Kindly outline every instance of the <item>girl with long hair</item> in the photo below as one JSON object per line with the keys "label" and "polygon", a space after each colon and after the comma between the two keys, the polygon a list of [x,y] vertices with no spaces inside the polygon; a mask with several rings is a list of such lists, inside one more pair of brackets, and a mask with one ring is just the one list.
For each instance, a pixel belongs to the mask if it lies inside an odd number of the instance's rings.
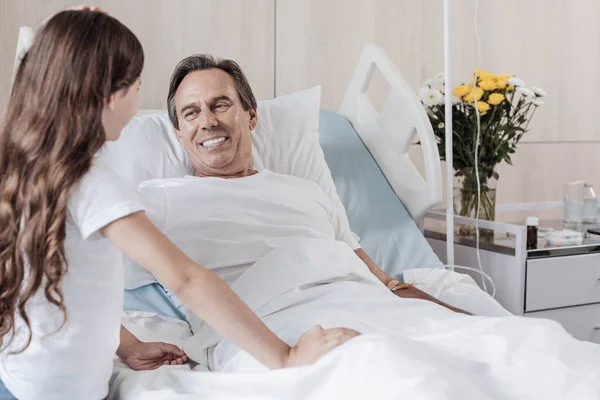
{"label": "girl with long hair", "polygon": [[105,164],[94,157],[106,140],[117,140],[122,129],[138,110],[138,92],[144,57],[141,44],[130,30],[114,18],[88,9],[60,12],[46,22],[36,35],[32,46],[23,58],[16,74],[7,111],[0,128],[0,336],[3,340],[0,355],[0,379],[13,394],[22,399],[100,399],[107,395],[114,353],[142,368],[159,363],[181,363],[185,356],[177,349],[163,349],[144,358],[137,339],[120,326],[123,292],[122,252],[152,273],[205,322],[271,368],[309,364],[357,333],[346,329],[323,330],[318,327],[306,333],[294,347],[289,346],[271,332],[225,283],[204,267],[192,261],[155,228],[145,215],[132,190]]}

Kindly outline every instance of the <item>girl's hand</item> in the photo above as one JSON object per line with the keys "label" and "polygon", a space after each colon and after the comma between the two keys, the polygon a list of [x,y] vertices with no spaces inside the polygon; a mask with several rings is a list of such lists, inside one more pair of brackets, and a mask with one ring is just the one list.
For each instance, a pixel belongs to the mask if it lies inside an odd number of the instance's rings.
{"label": "girl's hand", "polygon": [[288,356],[284,363],[284,367],[294,367],[314,364],[320,358],[335,348],[360,334],[360,333],[354,330],[346,328],[339,328],[323,329],[321,326],[317,325],[306,332],[301,336],[297,344],[291,348]]}

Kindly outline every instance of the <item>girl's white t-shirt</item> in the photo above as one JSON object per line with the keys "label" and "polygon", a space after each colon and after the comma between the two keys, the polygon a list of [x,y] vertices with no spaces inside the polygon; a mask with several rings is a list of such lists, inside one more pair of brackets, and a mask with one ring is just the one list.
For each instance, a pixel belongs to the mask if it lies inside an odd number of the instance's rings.
{"label": "girl's white t-shirt", "polygon": [[[68,270],[61,284],[68,316],[65,326],[60,327],[63,322],[63,315],[56,306],[48,303],[42,289],[28,302],[27,307],[33,335],[29,346],[23,353],[10,355],[11,350],[20,349],[27,339],[26,325],[20,318],[16,318],[14,339],[10,347],[0,352],[0,378],[9,391],[19,399],[101,399],[106,397],[115,354],[119,343],[120,317],[122,310],[124,288],[122,254],[118,248],[100,234],[99,230],[112,222],[142,209],[134,191],[103,161],[96,159],[91,169],[72,193],[67,217],[65,248]],[[8,344],[9,337],[5,336],[3,340],[4,345]]]}

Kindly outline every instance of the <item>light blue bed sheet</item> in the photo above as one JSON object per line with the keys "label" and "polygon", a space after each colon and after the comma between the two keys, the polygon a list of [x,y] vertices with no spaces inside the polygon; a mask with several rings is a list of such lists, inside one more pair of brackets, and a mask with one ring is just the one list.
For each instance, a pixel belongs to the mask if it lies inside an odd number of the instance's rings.
{"label": "light blue bed sheet", "polygon": [[[339,195],[347,211],[351,229],[361,238],[360,243],[367,254],[383,269],[390,275],[402,279],[402,270],[423,267],[434,267],[442,264],[435,254],[395,193],[369,152],[352,126],[345,117],[333,111],[321,110],[320,117],[320,142],[330,169]],[[136,289],[124,291],[124,309],[153,312],[170,317],[185,320],[184,316],[174,305],[162,286],[156,283]]]}
{"label": "light blue bed sheet", "polygon": [[442,264],[389,184],[381,170],[348,120],[338,113],[321,109],[320,118],[320,141],[338,193],[346,209],[352,231],[361,238],[360,243],[367,254],[383,269],[391,276],[399,277],[405,269],[440,266]]}
{"label": "light blue bed sheet", "polygon": [[0,400],[17,400],[6,388],[2,382],[1,380],[0,382]]}
{"label": "light blue bed sheet", "polygon": [[186,320],[185,316],[181,312],[175,305],[163,287],[158,283],[154,283],[149,285],[144,286],[131,290],[125,290],[123,309],[128,310],[152,312],[161,315],[182,320]]}

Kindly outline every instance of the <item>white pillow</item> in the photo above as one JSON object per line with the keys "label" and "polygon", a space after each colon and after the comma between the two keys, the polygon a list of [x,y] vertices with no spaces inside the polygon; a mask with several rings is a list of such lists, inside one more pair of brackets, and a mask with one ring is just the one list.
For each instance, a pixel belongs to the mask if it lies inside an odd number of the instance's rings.
{"label": "white pillow", "polygon": [[[258,102],[258,124],[252,135],[253,146],[252,159],[255,168],[260,170],[266,168],[277,172],[295,175],[307,178],[324,168],[329,171],[323,157],[314,156],[312,152],[318,146],[317,153],[323,153],[318,144],[318,130],[321,87],[317,87],[273,99]],[[152,179],[183,177],[187,174],[193,174],[192,164],[177,140],[173,127],[166,113],[135,116],[123,130],[120,138],[115,142],[107,142],[98,155],[106,161],[131,187],[137,187],[141,182]],[[312,175],[307,170],[313,171]]]}
{"label": "white pillow", "polygon": [[[340,220],[347,224],[346,213],[338,194],[318,140],[319,117],[321,86],[313,88],[268,100],[258,102],[258,124],[252,135],[253,148],[252,159],[255,168],[259,170],[266,168],[275,172],[297,176],[313,181],[319,185],[337,207]],[[144,181],[153,179],[182,177],[193,173],[192,165],[185,152],[177,141],[174,129],[166,113],[138,115],[125,127],[119,140],[115,142],[108,142],[99,153],[99,157],[103,158],[124,180],[134,188]]]}

